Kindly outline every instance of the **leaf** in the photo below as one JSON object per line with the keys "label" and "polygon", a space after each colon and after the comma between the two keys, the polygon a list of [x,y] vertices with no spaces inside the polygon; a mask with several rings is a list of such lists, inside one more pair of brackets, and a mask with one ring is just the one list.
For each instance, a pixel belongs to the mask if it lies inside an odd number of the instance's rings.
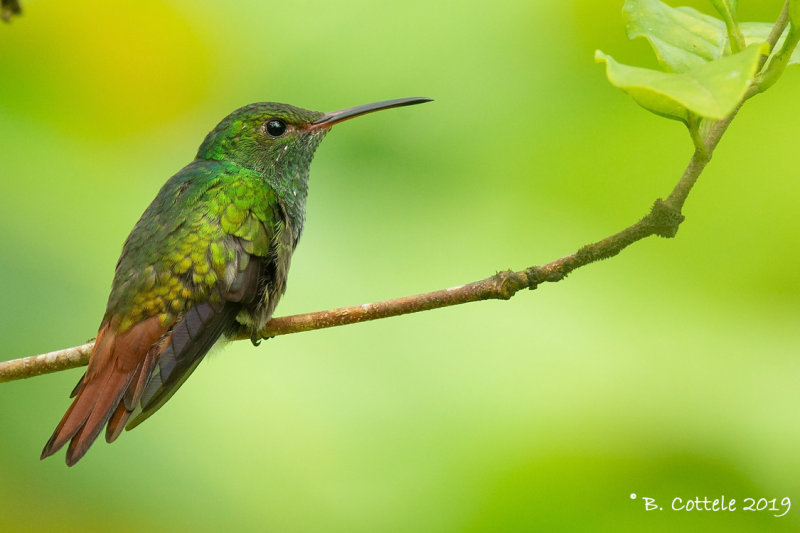
{"label": "leaf", "polygon": [[[728,37],[725,24],[718,19],[701,13],[691,8],[683,7],[674,8],[659,0],[626,0],[623,9],[623,15],[626,20],[628,37],[632,39],[639,37],[646,39],[653,49],[661,66],[667,71],[682,72],[699,65],[722,57],[728,46]],[[773,26],[773,23],[753,22],[739,22],[738,26],[746,45],[765,42]],[[790,0],[790,11],[794,26],[800,27],[800,0]],[[787,64],[800,64],[800,49],[796,49]],[[788,29],[780,38],[775,48],[779,50],[787,35]]]}
{"label": "leaf", "polygon": [[627,35],[630,39],[642,37],[649,41],[660,63],[665,70],[673,72],[683,72],[721,57],[727,45],[727,31],[724,23],[718,19],[701,13],[691,8],[683,7],[674,8],[659,0],[626,0],[623,7],[623,16],[626,20]]}
{"label": "leaf", "polygon": [[606,62],[606,73],[610,82],[630,95],[641,106],[659,115],[682,121],[688,125],[694,115],[716,120],[721,119],[731,113],[741,100],[750,85],[755,74],[760,56],[768,51],[765,43],[751,45],[741,52],[710,62],[706,62],[680,73],[665,72],[620,64],[611,57],[598,50],[595,55],[596,62]]}

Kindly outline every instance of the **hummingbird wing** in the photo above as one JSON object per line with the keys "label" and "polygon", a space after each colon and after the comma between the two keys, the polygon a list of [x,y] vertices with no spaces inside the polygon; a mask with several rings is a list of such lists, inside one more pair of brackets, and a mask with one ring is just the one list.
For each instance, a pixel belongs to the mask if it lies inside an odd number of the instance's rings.
{"label": "hummingbird wing", "polygon": [[[107,428],[106,438],[108,442],[113,442],[127,424],[127,430],[132,429],[148,418],[165,404],[192,373],[208,351],[219,338],[234,322],[243,304],[252,303],[252,297],[258,294],[258,286],[261,282],[262,260],[251,257],[246,268],[237,275],[234,282],[228,290],[223,304],[204,302],[194,305],[170,331],[165,347],[158,355],[153,366],[142,373],[136,388],[131,388],[118,407]],[[132,415],[134,420],[127,422]]]}
{"label": "hummingbird wing", "polygon": [[161,342],[155,348],[155,356],[146,360],[134,383],[129,386],[108,422],[106,437],[107,442],[113,442],[125,427],[129,418],[135,416],[127,428],[131,429],[146,419],[166,403],[191,374],[218,339],[234,322],[243,302],[240,295],[256,295],[259,281],[260,261],[251,260],[245,270],[238,274],[232,288],[226,294],[224,303],[199,302],[192,306],[175,325],[170,328]]}
{"label": "hummingbird wing", "polygon": [[262,177],[231,163],[197,160],[169,180],[145,212],[126,241],[117,267],[106,312],[86,372],[73,392],[74,400],[41,453],[47,458],[69,441],[66,460],[70,466],[83,456],[107,423],[106,439],[113,442],[137,407],[141,410],[128,427],[135,426],[162,406],[189,376],[221,334],[233,326],[239,313],[262,304],[266,297],[269,273],[276,271],[277,250],[288,236],[285,213],[274,191],[265,184]]}

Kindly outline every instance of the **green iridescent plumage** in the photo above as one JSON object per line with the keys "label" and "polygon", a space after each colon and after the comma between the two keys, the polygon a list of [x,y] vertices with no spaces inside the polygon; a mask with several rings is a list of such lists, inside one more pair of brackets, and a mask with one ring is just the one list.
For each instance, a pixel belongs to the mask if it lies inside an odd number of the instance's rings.
{"label": "green iridescent plumage", "polygon": [[316,148],[333,124],[371,111],[422,102],[428,99],[404,99],[367,105],[326,114],[277,103],[250,104],[228,115],[206,137],[193,161],[167,181],[128,236],[118,262],[109,299],[87,369],[72,394],[76,397],[42,452],[42,458],[51,455],[68,442],[67,465],[77,463],[107,424],[106,439],[111,443],[124,428],[131,429],[157,411],[186,380],[220,336],[248,328],[254,343],[284,293],[291,256],[303,230],[310,164]]}
{"label": "green iridescent plumage", "polygon": [[250,255],[265,258],[269,255],[270,246],[281,227],[281,209],[275,192],[267,186],[263,177],[234,163],[197,160],[170,179],[143,215],[126,242],[112,286],[106,317],[120,316],[120,332],[149,316],[159,315],[163,325],[170,323],[194,302],[221,297],[215,287],[224,288],[232,271],[239,272],[246,267]]}

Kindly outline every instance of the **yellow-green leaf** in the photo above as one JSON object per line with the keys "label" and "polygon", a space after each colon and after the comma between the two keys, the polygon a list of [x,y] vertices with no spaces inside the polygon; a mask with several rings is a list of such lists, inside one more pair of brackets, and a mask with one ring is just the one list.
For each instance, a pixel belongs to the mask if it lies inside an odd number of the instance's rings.
{"label": "yellow-green leaf", "polygon": [[683,72],[721,57],[727,44],[727,33],[725,25],[722,21],[691,8],[683,7],[674,8],[659,0],[626,0],[623,7],[623,16],[626,21],[627,34],[629,38],[642,37],[649,41],[660,63],[665,70],[673,72]]}
{"label": "yellow-green leaf", "polygon": [[[628,38],[642,37],[649,42],[663,69],[672,72],[683,72],[706,62],[718,59],[730,51],[729,37],[726,25],[723,21],[687,7],[672,7],[659,0],[626,0],[623,9]],[[737,26],[746,46],[756,43],[765,42],[774,23],[754,22],[738,22]],[[800,0],[790,0],[790,13],[795,26],[800,26]],[[795,50],[787,64],[800,64],[800,50]],[[736,5],[729,0],[714,0],[714,2],[727,2],[733,18]],[[787,29],[774,49],[779,50],[788,33]],[[731,24],[736,20],[731,17]]]}
{"label": "yellow-green leaf", "polygon": [[755,43],[739,53],[701,64],[683,72],[665,72],[620,64],[611,57],[598,50],[595,56],[596,61],[606,63],[606,73],[610,82],[630,95],[641,106],[657,114],[688,123],[691,115],[717,120],[726,117],[741,100],[752,81],[761,55],[767,53],[767,45]]}

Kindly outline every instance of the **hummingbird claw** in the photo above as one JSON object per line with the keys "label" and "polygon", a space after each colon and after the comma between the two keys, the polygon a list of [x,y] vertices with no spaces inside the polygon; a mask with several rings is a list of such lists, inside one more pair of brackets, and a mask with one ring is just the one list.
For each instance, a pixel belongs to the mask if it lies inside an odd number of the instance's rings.
{"label": "hummingbird claw", "polygon": [[261,343],[261,339],[257,336],[259,335],[255,332],[251,334],[251,338],[250,338],[252,345],[258,347]]}

